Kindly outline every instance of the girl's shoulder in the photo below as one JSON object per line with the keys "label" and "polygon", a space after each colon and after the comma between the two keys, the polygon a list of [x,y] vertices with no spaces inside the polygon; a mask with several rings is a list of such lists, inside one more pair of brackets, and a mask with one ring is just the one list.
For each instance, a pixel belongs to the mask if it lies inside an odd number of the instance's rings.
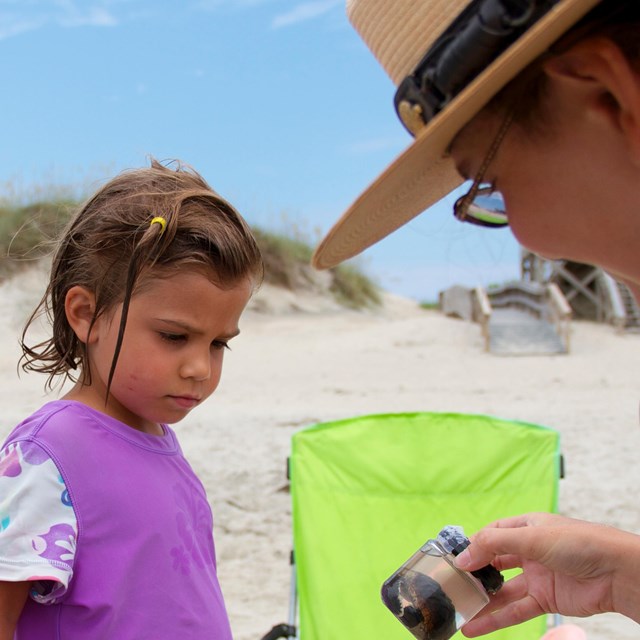
{"label": "girl's shoulder", "polygon": [[104,413],[77,401],[61,399],[52,401],[45,404],[15,427],[5,441],[3,446],[17,442],[27,442],[36,443],[51,455],[53,451],[65,452],[65,456],[80,457],[93,451],[99,443],[101,451],[106,452],[110,450],[121,451],[124,447],[133,450],[143,450],[152,455],[183,456],[176,433],[167,425],[162,425],[164,436],[148,434],[133,428]]}
{"label": "girl's shoulder", "polygon": [[80,403],[64,400],[54,400],[45,404],[17,425],[9,435],[4,444],[24,440],[38,441],[44,434],[63,430],[69,432],[74,430],[90,409]]}

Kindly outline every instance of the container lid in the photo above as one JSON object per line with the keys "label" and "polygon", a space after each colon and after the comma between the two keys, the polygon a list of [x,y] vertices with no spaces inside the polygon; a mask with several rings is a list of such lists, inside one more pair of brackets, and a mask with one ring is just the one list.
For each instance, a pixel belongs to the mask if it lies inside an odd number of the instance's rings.
{"label": "container lid", "polygon": [[[465,535],[462,527],[455,525],[447,525],[438,533],[437,540],[444,549],[449,553],[456,556],[469,546],[470,541]],[[503,586],[504,578],[496,568],[491,565],[469,572],[481,582],[487,593],[494,595]]]}

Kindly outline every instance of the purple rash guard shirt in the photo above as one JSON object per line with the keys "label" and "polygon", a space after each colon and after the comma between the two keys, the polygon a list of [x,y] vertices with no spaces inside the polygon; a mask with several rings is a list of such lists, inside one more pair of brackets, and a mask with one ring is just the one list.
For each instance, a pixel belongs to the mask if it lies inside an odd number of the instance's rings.
{"label": "purple rash guard shirt", "polygon": [[61,400],[48,403],[16,427],[5,442],[37,445],[57,465],[76,517],[78,529],[72,578],[66,592],[52,604],[41,604],[29,599],[20,618],[15,640],[133,640],[192,639],[231,640],[231,632],[216,572],[212,514],[203,487],[183,455],[174,432],[164,424],[164,437],[145,434],[78,402]]}

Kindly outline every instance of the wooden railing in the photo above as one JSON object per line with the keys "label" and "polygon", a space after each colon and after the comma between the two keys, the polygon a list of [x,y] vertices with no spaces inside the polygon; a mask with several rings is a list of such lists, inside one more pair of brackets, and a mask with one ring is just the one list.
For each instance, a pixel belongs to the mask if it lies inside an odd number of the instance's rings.
{"label": "wooden railing", "polygon": [[544,318],[546,302],[545,297],[545,288],[542,284],[518,281],[514,281],[492,289],[490,293],[490,301],[494,309],[510,307],[517,308],[528,312],[539,318]]}
{"label": "wooden railing", "polygon": [[490,344],[490,335],[489,326],[492,310],[491,303],[485,290],[480,287],[476,287],[473,291],[473,320],[480,324],[485,347],[485,351],[489,352]]}
{"label": "wooden railing", "polygon": [[549,282],[546,286],[546,292],[548,320],[554,324],[556,331],[563,343],[567,354],[569,353],[570,339],[570,324],[572,316],[572,310],[564,295],[557,284]]}
{"label": "wooden railing", "polygon": [[482,287],[475,288],[472,293],[473,309],[473,320],[480,324],[486,351],[490,350],[490,322],[493,309],[509,307],[520,308],[553,325],[554,329],[561,341],[566,353],[569,353],[570,337],[570,326],[572,315],[572,309],[558,286],[554,282],[546,285],[536,285],[529,283],[513,283],[491,292],[491,298]]}
{"label": "wooden railing", "polygon": [[623,331],[627,322],[627,313],[620,289],[617,282],[603,270],[600,274],[600,284],[604,291],[605,299],[605,319],[613,325],[619,332]]}

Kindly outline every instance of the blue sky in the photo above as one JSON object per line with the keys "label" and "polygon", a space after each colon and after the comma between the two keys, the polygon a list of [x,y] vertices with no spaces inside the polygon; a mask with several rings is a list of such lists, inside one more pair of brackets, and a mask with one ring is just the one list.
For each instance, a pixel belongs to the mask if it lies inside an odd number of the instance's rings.
{"label": "blue sky", "polygon": [[[0,0],[0,76],[3,80],[1,102],[0,195],[29,200],[49,185],[69,185],[91,190],[122,169],[145,165],[150,155],[162,160],[178,158],[193,166],[253,224],[279,231],[295,228],[311,239],[326,231],[364,187],[411,141],[396,119],[392,104],[394,87],[348,23],[343,0],[21,0]],[[488,284],[519,276],[519,248],[508,231],[479,230],[455,222],[450,214],[454,195],[363,254],[358,262],[388,290],[423,300],[435,299],[440,290],[452,284]]]}

